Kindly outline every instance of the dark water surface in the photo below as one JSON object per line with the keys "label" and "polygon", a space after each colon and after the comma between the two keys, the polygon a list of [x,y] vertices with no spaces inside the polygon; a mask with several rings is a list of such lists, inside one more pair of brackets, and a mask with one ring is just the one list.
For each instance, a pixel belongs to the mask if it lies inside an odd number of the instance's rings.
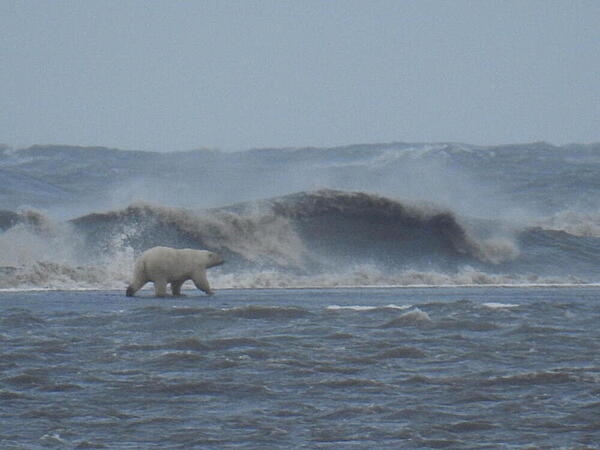
{"label": "dark water surface", "polygon": [[58,292],[0,292],[0,449],[73,448],[523,448],[594,448],[600,440],[600,324],[599,287],[479,288],[260,290],[222,290],[209,299],[192,292],[184,299],[153,299],[147,291],[133,300],[116,291]]}

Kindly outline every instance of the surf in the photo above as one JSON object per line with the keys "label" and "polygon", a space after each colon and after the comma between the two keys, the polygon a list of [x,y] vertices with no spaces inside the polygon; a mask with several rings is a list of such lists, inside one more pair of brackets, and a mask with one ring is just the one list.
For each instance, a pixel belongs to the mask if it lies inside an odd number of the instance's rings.
{"label": "surf", "polygon": [[3,213],[7,224],[0,238],[3,258],[0,273],[0,288],[120,288],[128,279],[135,256],[151,246],[164,245],[181,248],[206,248],[221,253],[228,262],[227,267],[216,269],[213,276],[216,288],[360,287],[369,286],[419,286],[576,284],[589,282],[567,273],[550,273],[547,261],[537,260],[543,270],[534,273],[536,253],[542,259],[551,251],[562,261],[577,257],[580,266],[587,262],[592,269],[598,261],[593,251],[594,239],[563,234],[547,236],[548,231],[537,228],[527,228],[519,232],[514,239],[474,232],[473,227],[463,225],[459,217],[451,211],[436,209],[428,205],[405,204],[396,200],[368,193],[327,190],[318,190],[258,201],[202,210],[137,203],[122,209],[87,214],[64,222],[56,222],[40,213]]}
{"label": "surf", "polygon": [[393,143],[323,148],[260,149],[239,152],[195,151],[169,154],[61,146],[36,146],[26,149],[0,149],[0,162],[3,184],[0,190],[0,289],[121,289],[128,282],[136,255],[155,245],[216,250],[229,262],[212,275],[217,288],[345,287],[374,286],[581,285],[599,283],[597,267],[600,263],[600,201],[596,201],[600,171],[600,148],[596,145],[553,146],[545,143],[487,147],[444,143],[425,144]]}

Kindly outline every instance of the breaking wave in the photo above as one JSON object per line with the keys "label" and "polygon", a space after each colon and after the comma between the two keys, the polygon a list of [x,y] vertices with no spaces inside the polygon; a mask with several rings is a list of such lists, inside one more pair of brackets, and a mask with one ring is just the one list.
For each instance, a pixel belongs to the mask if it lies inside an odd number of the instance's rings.
{"label": "breaking wave", "polygon": [[550,217],[543,220],[539,220],[534,223],[543,229],[554,231],[561,231],[577,237],[581,237],[600,238],[600,212],[595,212],[587,211],[583,212],[569,209],[554,214]]}
{"label": "breaking wave", "polygon": [[209,278],[215,288],[296,288],[321,287],[551,284],[596,282],[595,274],[599,261],[600,240],[589,233],[569,233],[537,225],[507,232],[501,224],[464,219],[449,211],[422,204],[405,203],[386,197],[360,192],[320,190],[220,208],[201,210],[137,203],[122,209],[89,214],[64,222],[56,222],[37,211],[0,211],[0,289],[122,289],[129,279],[135,256],[155,245],[210,249],[224,255],[226,265],[210,271]]}

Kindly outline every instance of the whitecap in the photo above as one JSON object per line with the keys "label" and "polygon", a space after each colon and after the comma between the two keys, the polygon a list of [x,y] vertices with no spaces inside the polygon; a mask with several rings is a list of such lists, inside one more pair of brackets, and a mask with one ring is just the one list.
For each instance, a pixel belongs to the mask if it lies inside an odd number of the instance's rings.
{"label": "whitecap", "polygon": [[400,318],[407,319],[416,322],[430,322],[432,321],[428,313],[418,308],[415,308],[415,309],[407,312],[401,315]]}
{"label": "whitecap", "polygon": [[507,309],[519,307],[521,305],[508,303],[490,302],[486,302],[488,303],[483,303],[483,306],[492,309]]}
{"label": "whitecap", "polygon": [[391,327],[411,325],[421,325],[433,322],[428,313],[416,307],[409,311],[403,313],[397,317],[389,321],[382,326],[387,327]]}
{"label": "whitecap", "polygon": [[387,304],[389,305],[379,306],[355,305],[330,305],[326,307],[326,310],[335,311],[343,310],[362,311],[370,311],[384,309],[390,309],[403,310],[408,309],[412,307],[412,305],[403,305]]}

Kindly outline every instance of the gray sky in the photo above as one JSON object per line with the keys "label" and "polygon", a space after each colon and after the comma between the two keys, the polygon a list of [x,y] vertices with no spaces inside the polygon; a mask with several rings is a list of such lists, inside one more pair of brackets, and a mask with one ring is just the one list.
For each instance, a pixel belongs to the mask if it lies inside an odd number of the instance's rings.
{"label": "gray sky", "polygon": [[14,147],[51,143],[168,151],[206,147],[237,151],[253,147],[328,146],[356,143],[400,141],[415,142],[452,141],[479,144],[497,144],[545,140],[556,144],[600,141],[600,1],[426,1],[78,1],[24,1],[0,0],[0,141]]}

